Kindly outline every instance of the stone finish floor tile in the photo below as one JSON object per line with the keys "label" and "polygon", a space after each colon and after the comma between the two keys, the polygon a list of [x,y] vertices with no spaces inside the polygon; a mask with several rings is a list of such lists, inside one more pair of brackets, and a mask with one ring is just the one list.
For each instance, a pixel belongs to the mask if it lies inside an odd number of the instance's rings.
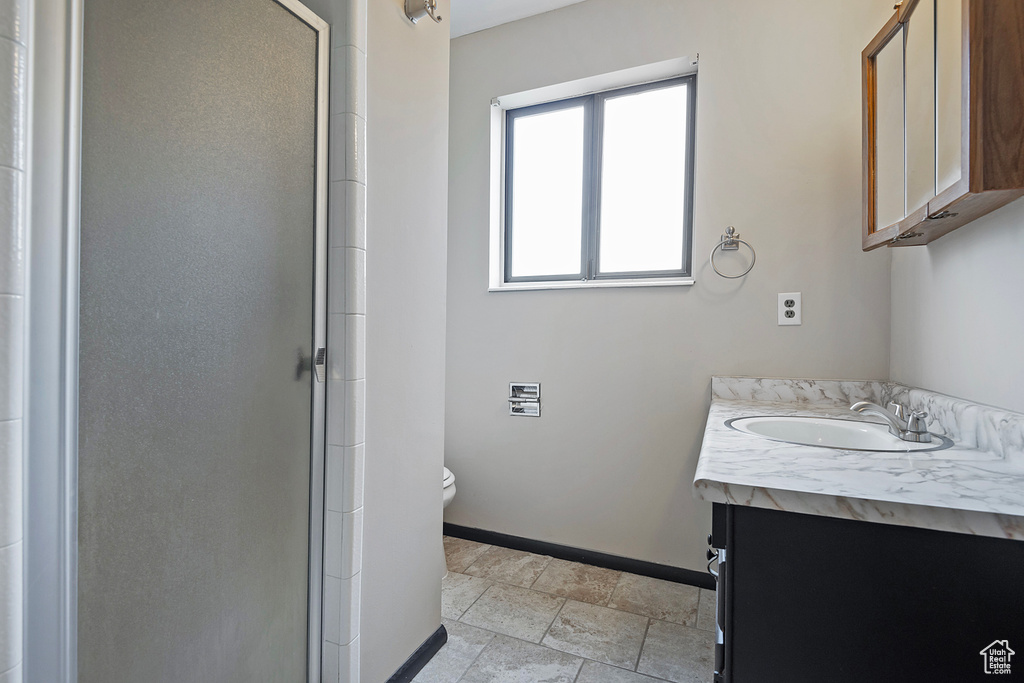
{"label": "stone finish floor tile", "polygon": [[510,585],[494,584],[467,610],[460,620],[468,624],[535,643],[540,641],[566,599]]}
{"label": "stone finish floor tile", "polygon": [[632,574],[624,573],[614,591],[608,605],[612,608],[643,615],[658,620],[662,620],[693,627],[696,622],[699,592],[697,587]]}
{"label": "stone finish floor tile", "polygon": [[465,612],[493,583],[488,580],[469,576],[450,571],[442,581],[441,590],[441,612],[442,618],[453,619],[459,619]]}
{"label": "stone finish floor tile", "polygon": [[592,661],[586,661],[575,683],[654,683],[660,680],[644,675]]}
{"label": "stone finish floor tile", "polygon": [[484,649],[495,637],[493,633],[451,620],[442,619],[442,624],[447,630],[448,640],[413,680],[413,683],[456,683]]}
{"label": "stone finish floor tile", "polygon": [[637,683],[712,681],[715,592],[451,537],[443,538],[449,574],[442,583],[442,620],[450,636],[446,644],[414,679],[414,683]]}
{"label": "stone finish floor tile", "polygon": [[500,547],[492,546],[481,554],[463,573],[488,579],[498,582],[529,588],[542,573],[552,558],[525,552]]}
{"label": "stone finish floor tile", "polygon": [[557,595],[582,602],[599,605],[606,605],[622,574],[617,571],[554,558],[547,566],[532,586],[533,589]]}
{"label": "stone finish floor tile", "polygon": [[648,621],[646,617],[570,600],[563,608],[543,639],[542,644],[555,649],[622,668],[634,669],[640,653]]}
{"label": "stone finish floor tile", "polygon": [[714,656],[713,633],[663,621],[652,621],[647,634],[637,671],[678,683],[709,683],[713,682]]}
{"label": "stone finish floor tile", "polygon": [[498,635],[484,650],[462,678],[463,683],[572,683],[577,675],[583,662],[581,658],[575,657],[540,646],[504,636]]}
{"label": "stone finish floor tile", "polygon": [[696,624],[696,628],[713,632],[715,629],[716,593],[714,590],[700,589],[700,596]]}
{"label": "stone finish floor tile", "polygon": [[443,541],[448,571],[463,573],[482,553],[491,548],[491,546],[459,538],[444,536]]}

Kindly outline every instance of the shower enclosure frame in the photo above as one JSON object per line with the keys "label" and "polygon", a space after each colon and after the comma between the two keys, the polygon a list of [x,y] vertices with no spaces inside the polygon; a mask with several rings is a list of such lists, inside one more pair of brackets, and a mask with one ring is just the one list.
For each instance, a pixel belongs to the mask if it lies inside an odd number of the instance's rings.
{"label": "shower enclosure frame", "polygon": [[[51,101],[62,120],[64,138],[51,144],[40,144],[47,134],[34,125],[46,115],[29,110],[30,137],[34,162],[28,194],[33,203],[44,197],[59,204],[59,225],[50,226],[51,238],[58,232],[61,243],[31,256],[33,278],[56,286],[30,303],[30,313],[43,318],[49,304],[60,303],[59,327],[48,344],[33,348],[27,381],[41,374],[35,369],[49,363],[59,366],[52,381],[32,385],[32,391],[51,401],[52,409],[40,412],[32,429],[58,431],[55,472],[26,476],[26,497],[35,496],[36,502],[27,504],[27,513],[55,512],[55,518],[41,530],[39,548],[26,553],[26,571],[48,564],[56,570],[59,595],[26,628],[25,639],[46,638],[39,652],[25,657],[26,669],[36,660],[53,660],[58,683],[77,682],[78,441],[79,279],[83,33],[84,0],[40,0],[32,4],[30,25],[37,36],[36,24],[55,29],[51,42],[36,48],[28,66],[32,91],[37,63],[51,69],[39,82],[43,87],[56,85],[59,70],[60,86],[40,96],[30,95],[34,104],[42,100]],[[316,64],[315,186],[316,190],[313,316],[313,348],[327,348],[328,185],[329,73],[331,45],[330,25],[297,0],[273,0],[317,33]],[[326,382],[312,381],[312,402],[309,507],[307,650],[307,681],[319,682],[321,678],[325,452],[326,446]],[[48,170],[59,166],[60,187],[46,179],[35,180],[36,168]],[[26,588],[26,611],[33,609],[34,595]],[[44,337],[32,330],[30,343]],[[37,232],[32,218],[30,236]]]}

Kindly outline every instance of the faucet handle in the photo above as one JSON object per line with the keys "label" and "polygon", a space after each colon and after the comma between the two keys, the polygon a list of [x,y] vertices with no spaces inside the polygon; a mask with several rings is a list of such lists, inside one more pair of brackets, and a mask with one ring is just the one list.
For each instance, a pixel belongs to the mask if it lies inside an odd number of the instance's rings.
{"label": "faucet handle", "polygon": [[927,431],[927,427],[924,421],[928,418],[928,413],[923,411],[911,411],[908,421],[907,431],[915,433],[922,433]]}
{"label": "faucet handle", "polygon": [[907,420],[907,408],[906,406],[895,401],[891,401],[888,405],[888,410],[892,413],[899,419],[905,421]]}

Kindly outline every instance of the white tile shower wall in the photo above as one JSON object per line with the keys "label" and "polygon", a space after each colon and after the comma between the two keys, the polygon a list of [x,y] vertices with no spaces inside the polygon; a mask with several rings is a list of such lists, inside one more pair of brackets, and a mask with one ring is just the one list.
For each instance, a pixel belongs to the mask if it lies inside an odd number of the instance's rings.
{"label": "white tile shower wall", "polygon": [[[357,0],[304,0],[308,6],[332,25],[330,222],[328,432],[326,504],[332,529],[325,540],[325,583],[322,681],[375,683],[387,679],[438,626],[440,613],[436,577],[418,570],[439,553],[441,489],[436,485],[443,454],[443,417],[440,403],[424,406],[414,397],[443,383],[444,340],[443,303],[447,182],[448,23],[414,26],[405,17],[400,3]],[[439,1],[442,16],[448,17],[448,0]],[[371,457],[365,457],[364,439],[372,443]],[[366,178],[376,178],[369,198]],[[368,230],[375,236],[367,253]],[[367,111],[374,116],[367,128]]]}
{"label": "white tile shower wall", "polygon": [[0,4],[0,679],[6,683],[22,683],[23,621],[23,502],[22,473],[24,460],[23,419],[24,415],[25,319],[25,260],[26,256],[25,189],[27,122],[27,48],[29,0],[8,0]]}
{"label": "white tile shower wall", "polygon": [[327,463],[325,505],[322,682],[345,683],[359,681],[359,630],[362,541],[362,526],[365,376],[365,260],[366,0],[327,0],[310,5],[332,24],[330,96],[329,248],[328,311]]}
{"label": "white tile shower wall", "polygon": [[[357,635],[348,645],[336,645],[332,643],[324,643],[324,666],[323,681],[359,681],[359,639]],[[0,683],[7,682],[0,679]]]}
{"label": "white tile shower wall", "polygon": [[355,683],[360,680],[360,639],[358,635],[351,642],[339,648],[338,674],[340,681]]}

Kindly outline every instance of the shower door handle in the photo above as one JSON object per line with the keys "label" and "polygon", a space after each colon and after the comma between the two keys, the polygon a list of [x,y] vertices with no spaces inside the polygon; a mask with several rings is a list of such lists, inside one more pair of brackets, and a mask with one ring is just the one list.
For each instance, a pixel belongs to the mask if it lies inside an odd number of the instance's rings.
{"label": "shower door handle", "polygon": [[326,378],[326,347],[321,347],[317,349],[313,365],[314,369],[314,374],[316,378],[317,382],[323,383]]}
{"label": "shower door handle", "polygon": [[302,353],[302,349],[298,349],[298,359],[295,377],[296,381],[300,380],[304,372],[312,369],[317,382],[323,383],[326,378],[326,348],[320,347],[316,350],[315,359],[306,356]]}

